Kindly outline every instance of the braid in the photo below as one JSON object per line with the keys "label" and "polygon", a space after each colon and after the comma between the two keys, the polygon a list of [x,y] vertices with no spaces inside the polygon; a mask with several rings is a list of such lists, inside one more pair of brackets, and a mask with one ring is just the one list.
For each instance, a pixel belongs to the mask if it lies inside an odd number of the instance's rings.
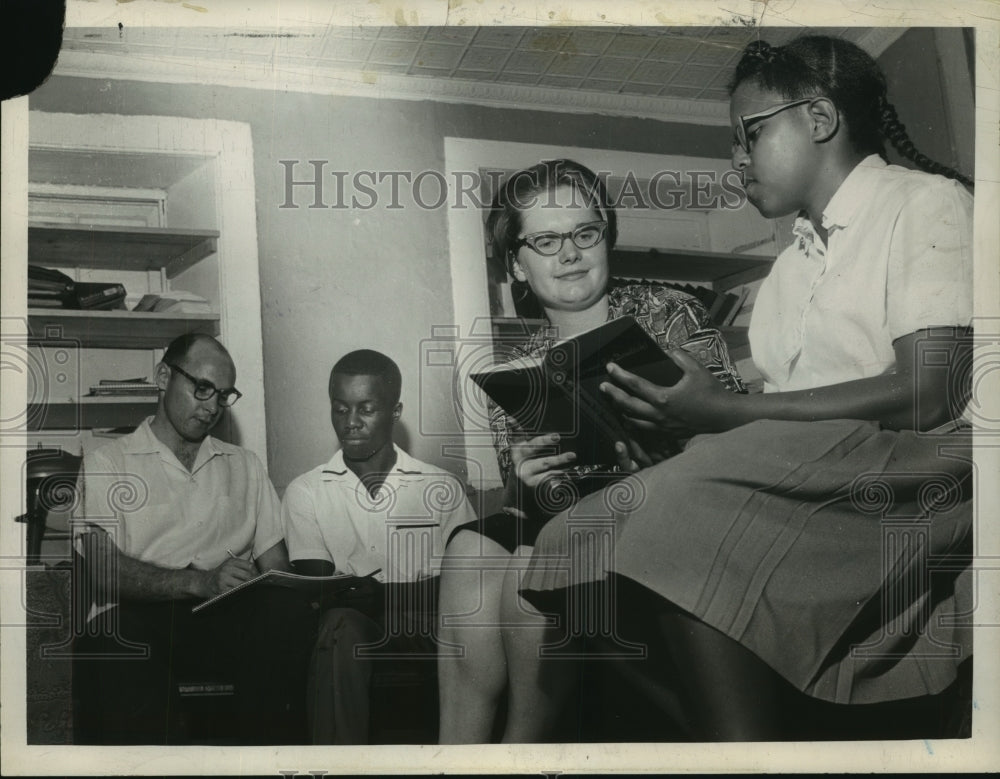
{"label": "braid", "polygon": [[900,155],[914,163],[918,168],[926,172],[941,175],[958,181],[967,187],[974,188],[973,180],[954,169],[932,160],[917,150],[909,136],[904,125],[899,119],[893,105],[885,99],[881,109],[882,133]]}
{"label": "braid", "polygon": [[972,180],[953,169],[930,159],[916,150],[894,108],[888,101],[885,77],[875,60],[858,46],[843,39],[819,35],[799,37],[778,48],[762,41],[751,42],[745,49],[729,85],[730,96],[743,81],[752,81],[762,88],[792,99],[821,95],[830,99],[843,117],[848,137],[854,149],[865,154],[877,154],[886,159],[883,140],[888,140],[902,156],[924,171],[954,179],[969,187],[973,186]]}

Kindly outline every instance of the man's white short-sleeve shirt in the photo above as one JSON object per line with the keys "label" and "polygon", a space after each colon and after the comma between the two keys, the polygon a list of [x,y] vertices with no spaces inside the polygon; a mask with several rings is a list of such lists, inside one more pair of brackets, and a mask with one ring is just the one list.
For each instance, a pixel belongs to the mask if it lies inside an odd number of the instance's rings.
{"label": "man's white short-sleeve shirt", "polygon": [[282,501],[282,519],[291,560],[317,559],[334,562],[337,572],[364,576],[381,569],[376,579],[386,582],[409,582],[438,573],[448,535],[457,527],[476,519],[460,480],[453,474],[415,459],[396,446],[396,464],[376,494],[372,496],[358,477],[345,464],[342,451],[338,451],[329,461],[296,478],[288,487]]}
{"label": "man's white short-sleeve shirt", "polygon": [[[207,436],[202,442],[191,471],[184,467],[170,449],[155,436],[146,420],[132,433],[109,442],[85,457],[83,466],[84,520],[108,531],[119,549],[126,555],[161,567],[178,569],[190,566],[204,570],[215,568],[231,556],[257,557],[282,540],[279,500],[259,458],[250,451]],[[77,533],[86,530],[77,524]]]}

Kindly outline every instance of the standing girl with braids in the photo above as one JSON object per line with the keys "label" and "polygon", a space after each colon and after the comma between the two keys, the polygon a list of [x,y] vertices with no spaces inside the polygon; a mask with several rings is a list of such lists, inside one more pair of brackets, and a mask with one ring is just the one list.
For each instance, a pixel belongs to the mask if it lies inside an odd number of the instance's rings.
{"label": "standing girl with braids", "polygon": [[[971,654],[970,637],[943,617],[962,613],[957,561],[971,551],[971,432],[957,421],[968,395],[972,309],[972,200],[964,177],[917,154],[887,99],[885,80],[875,62],[856,45],[814,35],[775,49],[761,42],[746,48],[731,85],[732,158],[750,201],[766,218],[797,214],[793,243],[780,255],[758,293],[750,329],[752,356],[765,381],[764,394],[727,393],[702,366],[677,349],[670,353],[686,374],[675,387],[658,387],[611,364],[603,389],[645,440],[681,427],[697,432],[683,453],[655,465],[635,447],[643,498],[636,508],[605,512],[615,531],[609,572],[578,552],[569,515],[558,515],[541,530],[521,592],[544,610],[566,583],[616,582],[621,603],[641,603],[665,648],[657,655],[651,646],[650,665],[675,667],[693,737],[709,740],[771,739],[785,736],[778,691],[789,684],[812,697],[836,703],[872,703],[938,693],[955,680],[958,665]],[[924,173],[885,163],[882,139],[889,140]],[[586,498],[575,511],[589,518],[609,503],[599,494]]]}

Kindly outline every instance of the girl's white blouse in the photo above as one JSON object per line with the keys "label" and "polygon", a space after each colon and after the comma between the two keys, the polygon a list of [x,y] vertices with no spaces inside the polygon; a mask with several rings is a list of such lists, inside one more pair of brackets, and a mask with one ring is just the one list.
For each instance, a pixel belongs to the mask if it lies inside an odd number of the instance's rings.
{"label": "girl's white blouse", "polygon": [[[752,356],[765,381],[765,392],[813,388],[892,372],[896,364],[893,340],[921,329],[939,326],[969,326],[973,314],[972,197],[960,184],[945,178],[890,165],[874,154],[858,164],[835,193],[824,212],[822,222],[829,235],[825,248],[804,215],[796,219],[793,242],[778,258],[757,294],[749,332]],[[934,353],[933,343],[924,352]]]}

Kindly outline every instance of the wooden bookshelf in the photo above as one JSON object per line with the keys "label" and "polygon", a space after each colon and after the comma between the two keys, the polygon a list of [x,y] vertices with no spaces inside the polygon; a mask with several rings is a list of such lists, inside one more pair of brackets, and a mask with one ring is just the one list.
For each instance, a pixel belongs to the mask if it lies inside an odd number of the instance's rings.
{"label": "wooden bookshelf", "polygon": [[51,339],[77,342],[83,348],[121,348],[144,349],[161,348],[178,336],[187,333],[198,332],[215,336],[219,334],[219,316],[215,314],[181,314],[126,311],[122,310],[100,311],[37,308],[28,310],[30,340],[37,345],[44,345],[44,341]]}
{"label": "wooden bookshelf", "polygon": [[108,427],[127,427],[136,426],[146,417],[153,414],[156,409],[158,400],[156,396],[144,396],[85,397],[77,401],[34,403],[28,404],[27,415],[27,426],[29,431],[44,430],[71,430]]}
{"label": "wooden bookshelf", "polygon": [[216,252],[219,231],[165,228],[51,224],[37,223],[29,226],[28,250],[28,262],[36,265],[79,268],[113,268],[123,271],[144,271],[165,269],[167,278],[171,279],[204,258]]}

